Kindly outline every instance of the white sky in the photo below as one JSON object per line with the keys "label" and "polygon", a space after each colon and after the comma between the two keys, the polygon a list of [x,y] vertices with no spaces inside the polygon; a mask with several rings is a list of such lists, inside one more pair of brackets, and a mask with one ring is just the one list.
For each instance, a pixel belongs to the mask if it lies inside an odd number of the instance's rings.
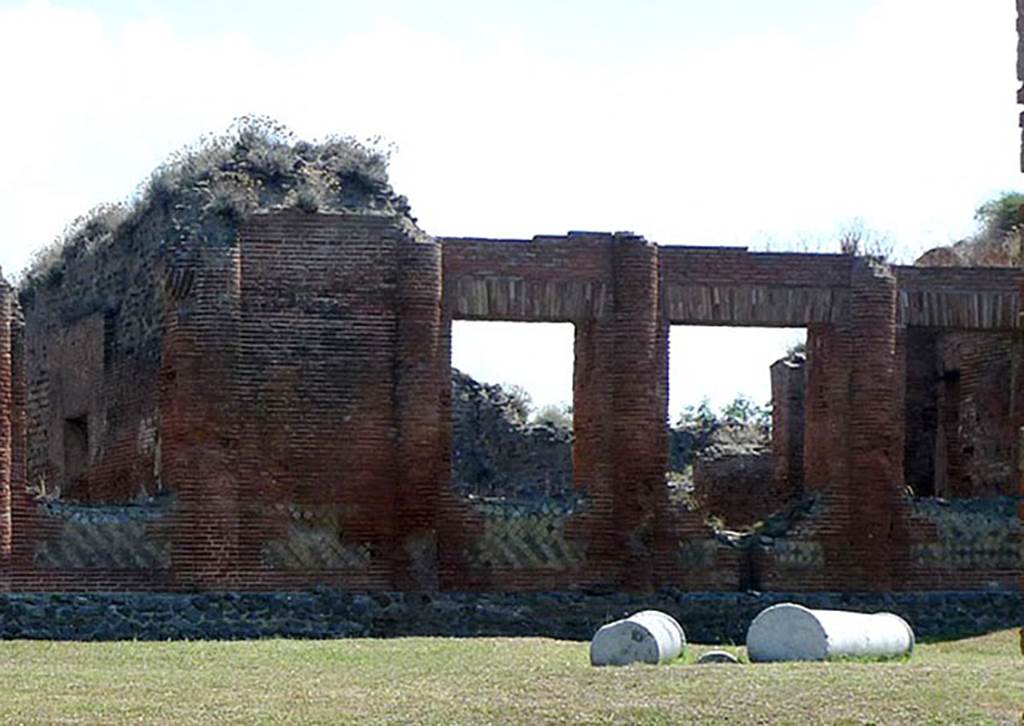
{"label": "white sky", "polygon": [[[806,329],[772,329],[725,327],[672,326],[669,339],[670,421],[676,420],[685,405],[699,404],[705,396],[716,409],[743,395],[760,406],[770,401],[769,365],[782,356],[791,345],[806,340]],[[570,323],[539,323],[453,321],[452,364],[482,381],[519,384],[526,387],[538,408],[546,404],[570,404],[572,400],[572,380],[574,328]],[[544,358],[541,366],[535,361],[538,357]]]}
{"label": "white sky", "polygon": [[[125,198],[168,154],[205,132],[220,131],[241,114],[270,114],[308,138],[335,132],[384,137],[397,145],[391,182],[410,199],[421,226],[432,234],[513,237],[578,230],[634,230],[661,244],[712,244],[833,251],[835,232],[854,218],[890,237],[903,260],[971,233],[973,208],[1002,190],[1019,187],[1014,8],[1008,0],[631,0],[405,1],[179,2],[15,2],[0,0],[0,138],[4,138],[0,193],[0,265],[9,272],[23,269],[32,252],[93,205]],[[694,368],[673,374],[673,410],[707,393],[719,405],[747,380],[762,380],[754,400],[767,398],[767,366],[794,336],[784,332],[769,340],[707,329],[674,350]],[[473,336],[477,353],[500,351],[486,376],[543,391],[546,380],[569,376],[533,349],[520,356],[500,330]],[[688,383],[708,380],[706,392]]]}

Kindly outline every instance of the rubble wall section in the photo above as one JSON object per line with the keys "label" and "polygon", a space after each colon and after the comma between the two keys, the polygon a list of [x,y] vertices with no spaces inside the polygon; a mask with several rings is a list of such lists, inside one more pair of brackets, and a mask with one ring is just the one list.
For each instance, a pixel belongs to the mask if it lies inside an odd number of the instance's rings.
{"label": "rubble wall section", "polygon": [[908,620],[918,638],[963,638],[1018,626],[1024,619],[1024,597],[1018,592],[921,591],[882,594],[845,592],[706,592],[663,589],[651,594],[621,593],[590,594],[567,590],[529,593],[451,592],[447,593],[349,592],[321,588],[313,591],[191,593],[178,595],[139,593],[52,594],[0,594],[0,639],[50,639],[95,641],[132,640],[385,637],[546,637],[587,642],[601,625],[651,607],[668,613],[684,625],[689,642],[743,644],[750,622],[762,609],[784,602],[796,602],[812,608],[895,613]]}

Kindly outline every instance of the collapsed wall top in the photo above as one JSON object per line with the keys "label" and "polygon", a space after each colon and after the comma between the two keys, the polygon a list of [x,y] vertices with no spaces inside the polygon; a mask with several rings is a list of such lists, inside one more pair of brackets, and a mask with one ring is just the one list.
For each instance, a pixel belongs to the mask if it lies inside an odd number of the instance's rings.
{"label": "collapsed wall top", "polygon": [[298,140],[282,125],[262,117],[242,117],[222,135],[206,137],[176,153],[155,170],[130,202],[98,206],[69,225],[65,232],[36,255],[22,278],[22,292],[29,294],[41,286],[60,283],[69,262],[83,256],[107,256],[121,253],[155,252],[177,261],[191,258],[202,246],[233,246],[240,222],[258,212],[291,208],[307,211],[355,212],[395,216],[414,223],[407,199],[394,192],[387,177],[388,151],[350,137],[333,136],[313,142]]}

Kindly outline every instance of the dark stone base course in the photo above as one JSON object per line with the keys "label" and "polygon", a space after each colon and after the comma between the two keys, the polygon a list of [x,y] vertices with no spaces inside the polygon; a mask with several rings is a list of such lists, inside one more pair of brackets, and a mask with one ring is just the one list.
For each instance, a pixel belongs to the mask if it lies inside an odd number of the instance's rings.
{"label": "dark stone base course", "polygon": [[588,641],[600,625],[642,609],[656,608],[677,617],[691,642],[714,643],[743,643],[748,625],[761,609],[780,602],[797,602],[813,608],[846,609],[865,612],[892,611],[908,619],[919,638],[934,639],[965,637],[1024,624],[1024,593],[939,591],[880,594],[800,593],[706,593],[663,591],[654,594],[557,592],[502,594],[453,593],[429,594],[393,593],[355,593],[316,589],[308,592],[167,594],[137,593],[44,594],[0,594],[0,639],[131,640],[388,637],[413,636],[536,636]]}

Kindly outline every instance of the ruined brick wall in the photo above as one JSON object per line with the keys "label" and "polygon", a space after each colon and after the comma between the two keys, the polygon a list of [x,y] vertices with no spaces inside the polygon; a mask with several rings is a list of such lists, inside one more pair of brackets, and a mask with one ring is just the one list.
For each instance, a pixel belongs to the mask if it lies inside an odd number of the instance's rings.
{"label": "ruined brick wall", "polygon": [[452,369],[452,452],[453,486],[467,496],[484,497],[508,497],[534,500],[571,497],[573,493],[572,466],[572,429],[547,423],[529,423],[516,411],[508,393],[502,386],[477,382],[472,377]]}
{"label": "ruined brick wall", "polygon": [[152,210],[110,237],[70,249],[48,273],[21,291],[24,319],[15,326],[14,388],[19,410],[17,432],[22,441],[21,483],[11,488],[13,538],[9,574],[11,587],[54,589],[158,587],[169,582],[170,541],[164,524],[174,497],[159,471],[160,433],[158,387],[164,321],[163,250],[166,244],[166,219],[161,210]]}
{"label": "ruined brick wall", "polygon": [[1018,502],[1012,497],[990,497],[973,499],[919,499],[907,503],[905,514],[910,540],[909,558],[902,575],[902,589],[948,589],[952,584],[961,589],[1018,589],[1024,562],[1024,527],[1018,514]]}
{"label": "ruined brick wall", "polygon": [[1016,468],[1013,456],[1016,438],[1010,386],[1014,375],[1013,361],[1020,356],[1014,334],[997,332],[947,332],[911,328],[907,335],[906,454],[907,483],[918,496],[939,496],[949,498],[987,497],[1014,494],[1016,487]]}
{"label": "ruined brick wall", "polygon": [[397,329],[397,239],[389,219],[336,219],[332,225],[301,213],[247,225],[241,232],[241,301],[240,346],[233,372],[247,389],[240,404],[239,465],[243,522],[257,522],[261,540],[244,544],[242,557],[248,567],[269,570],[277,575],[302,573],[306,576],[347,570],[349,577],[386,582],[390,574],[389,547],[393,534],[396,423],[394,400]]}
{"label": "ruined brick wall", "polygon": [[1019,271],[1006,269],[950,270],[948,275],[899,268],[905,317],[932,324],[925,328],[908,327],[906,354],[906,462],[907,480],[919,497],[902,502],[904,525],[910,545],[901,572],[902,586],[908,589],[935,589],[955,585],[972,589],[1017,589],[1024,564],[1024,546],[1015,497],[1019,493],[1018,434],[1021,424],[1021,338],[1012,321],[1019,316],[1019,301],[1014,305],[1012,288],[1019,287]]}
{"label": "ruined brick wall", "polygon": [[[742,556],[718,546],[700,514],[664,504],[657,505],[654,530],[655,580],[677,586],[728,588],[745,581],[776,589],[883,589],[903,586],[902,577],[913,568],[913,538],[925,536],[910,520],[912,513],[903,493],[907,367],[905,326],[985,331],[1012,328],[1020,307],[1015,294],[1016,272],[972,270],[919,275],[916,271],[888,270],[873,263],[835,256],[752,255],[744,251],[659,248],[662,331],[654,337],[656,384],[646,390],[659,410],[666,392],[667,323],[808,326],[810,348],[807,409],[804,436],[804,478],[808,492],[816,498],[815,515],[775,540],[750,563]],[[558,307],[550,296],[515,294],[526,288],[509,270],[505,275],[516,283],[503,298],[491,272],[488,303],[511,311],[513,302]],[[577,390],[577,405],[586,408],[601,399],[593,390],[582,396]],[[587,349],[580,350],[578,335],[577,374],[588,364]],[[633,551],[652,551],[646,546],[634,539]],[[593,466],[594,460],[577,453],[577,460]],[[1005,361],[1005,352],[989,351]]]}
{"label": "ruined brick wall", "polygon": [[1012,377],[1014,341],[1010,334],[954,333],[941,338],[939,355],[943,381],[947,381],[944,399],[951,399],[940,407],[955,424],[945,426],[949,462],[956,462],[956,467],[951,469],[946,497],[988,497],[1015,493],[1016,486],[1013,457],[1015,434],[1011,412],[1012,398],[1007,389]]}
{"label": "ruined brick wall", "polygon": [[162,273],[158,250],[163,239],[161,215],[154,213],[93,254],[82,252],[54,270],[48,278],[22,295],[26,321],[27,372],[28,380],[31,485],[41,493],[83,503],[125,503],[141,495],[156,495],[162,488],[156,465],[158,445],[156,386],[163,324]]}
{"label": "ruined brick wall", "polygon": [[[651,502],[636,501],[632,482],[622,487],[624,455],[616,452],[616,418],[621,411],[621,425],[637,425],[636,413],[627,410],[628,405],[640,406],[639,414],[653,420],[657,410],[650,399],[629,404],[626,396],[616,398],[613,379],[626,376],[615,352],[632,343],[649,357],[653,348],[642,336],[655,334],[655,327],[639,328],[615,306],[622,296],[643,294],[650,314],[656,313],[652,264],[639,262],[654,252],[648,244],[634,237],[579,233],[566,238],[543,237],[528,241],[444,239],[445,325],[442,369],[450,367],[450,320],[459,319],[573,322],[575,330],[573,479],[576,496],[565,501],[532,503],[523,501],[478,505],[460,495],[446,482],[441,493],[439,562],[443,586],[451,588],[538,589],[546,587],[583,586],[623,581],[630,551],[649,558],[650,541],[628,541],[636,528],[622,521],[634,515],[626,510],[632,505],[641,518],[651,516]],[[663,468],[664,450],[656,450],[659,433],[647,422],[648,439],[641,441],[632,433],[619,444],[630,448],[628,456],[651,457],[642,465]],[[446,429],[451,425],[450,401],[442,414]],[[653,357],[636,364],[654,367]],[[636,370],[637,380],[643,385],[643,369]],[[630,571],[641,578],[650,576],[641,570]],[[630,329],[639,337],[630,342]]]}
{"label": "ruined brick wall", "polygon": [[[411,309],[408,254],[403,248],[421,246],[439,257],[436,246],[393,216],[281,213],[255,217],[240,229],[237,253],[215,264],[205,260],[191,292],[180,301],[165,354],[174,382],[164,394],[164,472],[178,492],[179,510],[173,564],[199,586],[276,587],[317,582],[354,587],[388,587],[397,567],[413,567],[416,554],[401,550],[402,517],[422,504],[415,480],[406,483],[404,471],[435,481],[434,465],[400,469],[402,457],[419,455],[414,444],[405,455],[405,436],[412,436],[433,463],[436,447],[427,446],[430,432],[409,408],[420,404],[437,416],[441,386],[432,374],[431,338],[403,343],[406,335],[421,335],[422,324],[404,330],[399,313]],[[424,313],[440,317],[440,287],[437,272],[426,268]],[[405,372],[413,354],[399,355],[404,346],[416,348],[430,363]],[[420,398],[403,390],[424,380],[429,388]],[[188,538],[194,529],[210,533],[206,541]],[[422,260],[414,260],[412,274],[422,268]]]}
{"label": "ruined brick wall", "polygon": [[778,538],[755,556],[758,583],[765,589],[812,589],[851,588],[882,591],[898,585],[893,575],[905,548],[900,538],[897,505],[902,494],[902,421],[897,400],[896,332],[897,328],[896,281],[890,270],[869,260],[855,259],[847,269],[846,315],[829,321],[813,321],[808,327],[807,352],[807,396],[805,412],[805,489],[817,502],[817,516]]}
{"label": "ruined brick wall", "polygon": [[[943,407],[927,402],[940,375],[939,352],[956,342],[954,351],[966,351],[973,400],[991,399],[991,406],[970,405],[975,417],[965,420],[958,411],[964,400],[963,388],[951,386],[948,430],[967,437],[973,423],[978,447],[955,445],[961,459],[981,451],[976,482],[986,473],[992,483],[1004,469],[1012,443],[1005,433],[1019,429],[1019,333],[1013,333],[1020,311],[1017,270],[925,270],[896,267],[897,286],[872,273],[851,278],[849,318],[809,325],[804,475],[807,489],[816,499],[816,513],[753,553],[754,578],[764,589],[850,588],[870,588],[1009,587],[1013,579],[1006,574],[1019,567],[1020,553],[1012,521],[986,511],[954,516],[955,527],[930,511],[928,501],[913,501],[902,492],[902,472],[922,494],[934,487],[935,425]],[[959,478],[973,496],[987,497],[994,511],[1001,511],[994,496],[1007,492],[994,483],[976,488],[966,475]],[[959,559],[971,565],[947,566],[942,559],[955,550],[957,540],[974,553]]]}
{"label": "ruined brick wall", "polygon": [[687,481],[686,465],[670,464],[673,470],[669,475],[670,501],[688,503],[720,527],[730,531],[746,529],[791,503],[792,496],[788,490],[789,482],[776,476],[777,459],[772,450],[769,429],[761,424],[727,421],[715,421],[714,426],[694,431],[670,431],[674,439],[689,438],[697,449],[688,453],[691,476]]}
{"label": "ruined brick wall", "polygon": [[712,459],[698,458],[693,470],[695,496],[702,510],[722,521],[726,528],[735,529],[748,527],[770,515],[787,503],[788,498],[774,486],[774,458],[767,452],[755,453],[737,453]]}
{"label": "ruined brick wall", "polygon": [[[800,327],[833,327],[849,317],[851,258],[845,256],[754,253],[741,249],[661,247],[663,311],[668,324]],[[755,562],[750,552],[721,546],[705,522],[703,513],[678,511],[666,512],[664,527],[667,539],[674,542],[671,553],[667,551],[662,566],[662,580],[700,589],[783,588],[821,589],[827,587],[823,545],[818,534],[808,535],[806,546],[794,532],[793,542],[773,541],[769,566]],[[834,434],[824,419],[816,423],[807,412],[807,451],[821,452],[822,445],[835,454]],[[849,386],[837,386],[828,399],[834,405],[846,405]],[[757,508],[772,512],[771,504],[763,503]],[[737,507],[736,516],[746,517],[751,515]],[[688,351],[672,351],[672,355],[686,355]],[[841,559],[842,547],[832,547]],[[796,554],[808,547],[811,555]],[[721,514],[728,524],[731,512]],[[822,444],[812,450],[811,442]],[[814,340],[809,332],[808,346]]]}
{"label": "ruined brick wall", "polygon": [[1021,343],[1017,325],[1021,307],[1017,284],[1019,270],[1002,268],[951,269],[898,267],[900,319],[906,326],[904,359],[905,371],[906,421],[905,442],[907,483],[918,496],[988,497],[1015,493],[1016,487],[1016,458],[1020,395],[1017,371],[1021,355]]}
{"label": "ruined brick wall", "polygon": [[[416,315],[415,291],[426,290],[426,315],[440,316],[439,246],[428,240],[437,262],[432,270],[419,253],[399,253],[397,239],[423,238],[406,224],[382,218],[311,215],[256,219],[229,245],[192,245],[185,253],[156,260],[140,254],[86,256],[31,300],[28,366],[34,371],[33,421],[37,472],[58,471],[47,421],[60,418],[67,388],[82,392],[89,415],[101,409],[107,429],[96,431],[87,476],[71,492],[22,486],[15,494],[14,586],[53,589],[283,587],[289,583],[340,582],[355,587],[386,587],[398,569],[410,570],[416,557],[398,552],[395,531],[417,532],[408,518],[426,499],[415,478],[436,479],[435,469],[410,462],[402,476],[393,476],[403,448],[418,457],[424,435],[417,404],[436,419],[440,394],[432,400],[402,392],[427,378],[412,362],[421,354],[433,367],[437,348],[420,345],[423,318]],[[90,319],[83,327],[62,317],[64,310],[92,308],[98,299],[119,301],[117,315],[128,334],[108,320],[104,337]],[[128,431],[142,453],[104,444]],[[120,461],[146,472],[131,478],[111,463]],[[154,430],[143,437],[139,411]],[[50,355],[54,339],[67,355]],[[91,343],[85,354],[78,351],[81,339]],[[120,367],[121,356],[137,368]]]}
{"label": "ruined brick wall", "polygon": [[[907,418],[928,388],[926,359],[956,358],[961,371],[956,428],[974,449],[960,464],[974,494],[1008,494],[991,462],[1018,459],[1015,439],[1024,406],[1019,373],[1019,272],[891,269],[869,260],[836,255],[764,254],[732,249],[658,247],[635,235],[581,233],[523,241],[429,238],[399,216],[291,212],[257,215],[244,224],[232,244],[204,246],[164,264],[142,255],[87,257],[27,302],[25,331],[14,314],[0,331],[0,400],[10,399],[10,489],[9,557],[3,550],[3,490],[0,485],[0,558],[8,557],[4,574],[13,589],[284,589],[320,584],[351,589],[543,590],[564,588],[838,590],[1007,586],[1020,557],[1017,535],[997,503],[953,512],[904,496],[904,472],[920,480],[928,466],[907,455],[928,435],[927,421]],[[782,424],[787,486],[808,496],[793,516],[769,517],[753,547],[726,546],[701,513],[669,499],[666,481],[668,331],[671,324],[807,327],[808,339],[802,445],[794,411]],[[452,319],[573,322],[575,330],[573,482],[569,496],[480,500],[452,485],[451,323]],[[25,440],[31,441],[31,475],[67,479],[66,441],[52,433],[83,418],[89,421],[89,467],[59,495],[24,480]],[[945,556],[966,537],[973,553],[950,564]],[[990,416],[972,430],[962,412],[971,407]],[[3,394],[5,344],[10,350],[9,394]]]}

